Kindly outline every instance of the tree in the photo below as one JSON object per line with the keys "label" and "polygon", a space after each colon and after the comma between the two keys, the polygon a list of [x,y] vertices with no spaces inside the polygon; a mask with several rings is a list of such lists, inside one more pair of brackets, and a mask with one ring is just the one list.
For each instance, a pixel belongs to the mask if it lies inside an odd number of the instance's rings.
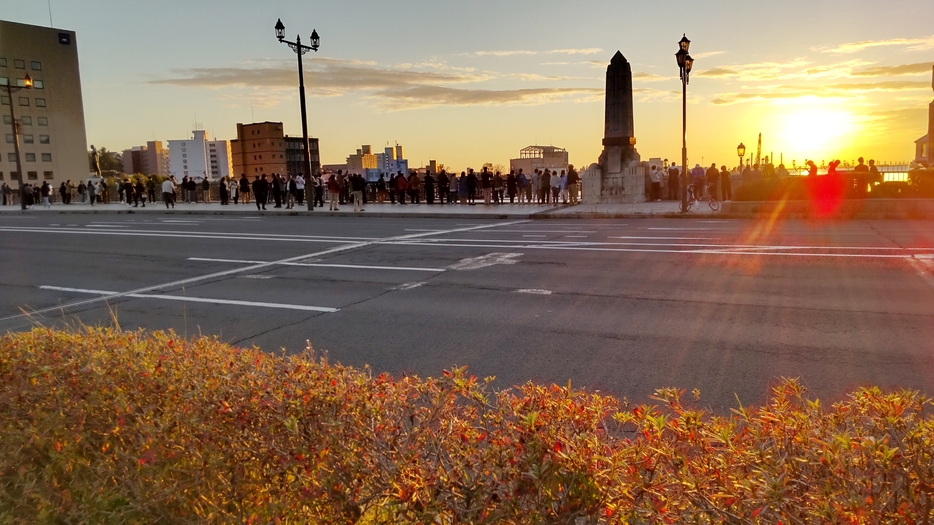
{"label": "tree", "polygon": [[[102,172],[111,171],[122,173],[124,168],[122,161],[117,153],[109,151],[103,147],[98,150],[100,167]],[[89,171],[93,172],[94,171],[92,154],[88,152]]]}

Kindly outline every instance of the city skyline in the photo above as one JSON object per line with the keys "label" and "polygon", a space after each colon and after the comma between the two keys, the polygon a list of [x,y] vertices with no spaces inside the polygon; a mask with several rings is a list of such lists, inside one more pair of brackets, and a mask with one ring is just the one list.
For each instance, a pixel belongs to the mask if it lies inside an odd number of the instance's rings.
{"label": "city skyline", "polygon": [[[283,121],[287,135],[301,136],[295,55],[275,40],[273,25],[281,17],[289,39],[318,30],[322,50],[305,58],[310,135],[321,139],[322,164],[340,163],[362,143],[381,149],[385,143],[404,144],[413,167],[433,159],[458,170],[491,162],[504,165],[530,143],[566,147],[572,163],[582,167],[596,161],[602,147],[605,70],[617,49],[633,64],[637,148],[642,157],[680,158],[681,94],[674,54],[682,34],[687,33],[696,62],[688,92],[688,150],[690,163],[736,164],[736,145],[743,141],[754,156],[758,134],[763,132],[763,155],[782,154],[785,161],[874,158],[884,162],[912,159],[915,139],[926,134],[934,38],[927,22],[934,17],[934,5],[920,0],[894,2],[882,8],[867,0],[851,2],[843,13],[826,2],[784,2],[780,9],[719,0],[700,7],[683,1],[633,7],[607,2],[437,3],[412,0],[396,2],[391,9],[374,2],[314,6],[282,1],[253,5],[245,2],[165,3],[159,11],[112,1],[83,2],[81,7],[51,1],[53,26],[77,32],[89,143],[117,151],[152,140],[187,138],[197,122],[219,139],[235,138],[237,122]],[[49,26],[49,9],[43,4],[18,0],[5,9],[5,20]]]}

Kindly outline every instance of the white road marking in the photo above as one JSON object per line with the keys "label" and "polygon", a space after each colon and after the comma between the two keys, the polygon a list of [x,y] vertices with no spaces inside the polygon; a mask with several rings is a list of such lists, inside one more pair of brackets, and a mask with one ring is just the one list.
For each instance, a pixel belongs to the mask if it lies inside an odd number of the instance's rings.
{"label": "white road marking", "polygon": [[[312,267],[358,269],[389,270],[430,272],[437,273],[444,272],[447,270],[443,268],[398,267],[390,266],[356,265],[344,264],[315,263],[294,263],[282,263],[283,266]],[[233,259],[220,259],[191,257],[187,259],[193,261],[229,263],[240,264],[262,264],[270,261],[237,260]]]}
{"label": "white road marking", "polygon": [[[0,322],[25,317],[29,317],[45,313],[61,311],[65,309],[92,304],[133,294],[138,294],[172,287],[176,287],[206,280],[229,276],[266,268],[282,263],[299,262],[307,259],[378,244],[376,241],[366,241],[358,243],[347,244],[318,252],[288,258],[277,261],[247,266],[235,269],[211,273],[175,281],[140,288],[124,292],[112,293],[98,298],[76,301],[69,303],[35,310],[25,313],[0,318]],[[473,227],[448,230],[442,233],[448,234],[466,231],[527,223],[528,219],[512,222],[488,224]],[[399,241],[416,239],[433,234],[425,233],[389,237],[381,241]]]}
{"label": "white road marking", "polygon": [[906,259],[911,266],[915,269],[919,276],[923,278],[928,284],[934,287],[934,261],[927,258],[920,258],[916,256],[911,258]]}
{"label": "white road marking", "polygon": [[246,279],[267,280],[275,278],[273,277],[275,276],[268,275],[264,275],[252,274],[254,275],[249,275],[241,276],[241,277]]}
{"label": "white road marking", "polygon": [[494,230],[496,231],[484,232],[487,233],[521,233],[525,234],[546,233],[597,233],[596,231],[590,230],[583,231],[581,230]]}
{"label": "white road marking", "polygon": [[427,283],[424,282],[413,282],[411,283],[407,283],[393,287],[392,286],[391,290],[400,291],[408,290],[420,287]]}
{"label": "white road marking", "polygon": [[547,236],[545,235],[523,235],[523,237],[530,238],[544,238]]}
{"label": "white road marking", "polygon": [[568,235],[570,236],[565,236],[565,238],[588,238],[588,236],[586,235]]}
{"label": "white road marking", "polygon": [[129,226],[128,225],[106,224],[96,224],[90,223],[92,224],[88,224],[84,227],[91,228],[128,228]]}
{"label": "white road marking", "polygon": [[493,253],[483,256],[464,259],[450,266],[449,269],[462,271],[479,269],[496,265],[511,265],[520,262],[515,259],[523,255],[520,253]]}
{"label": "white road marking", "polygon": [[334,308],[276,303],[230,300],[205,298],[169,295],[131,293],[121,294],[117,292],[49,286],[40,286],[39,289],[106,296],[104,299],[116,297],[114,296],[148,299],[170,300],[175,301],[229,305],[307,311],[330,313],[338,312],[340,309]]}
{"label": "white road marking", "polygon": [[[102,230],[78,228],[74,229],[64,228],[20,227],[8,227],[0,226],[0,232],[51,233],[97,235],[132,236],[174,238],[195,238],[219,240],[245,240],[338,243],[379,240],[378,238],[368,237],[308,236],[264,233],[249,234],[243,233],[207,232],[165,231],[153,230]],[[112,229],[120,226],[111,226]]]}
{"label": "white road marking", "polygon": [[553,292],[549,290],[539,289],[520,289],[515,291],[518,293],[527,294],[540,295],[551,295]]}

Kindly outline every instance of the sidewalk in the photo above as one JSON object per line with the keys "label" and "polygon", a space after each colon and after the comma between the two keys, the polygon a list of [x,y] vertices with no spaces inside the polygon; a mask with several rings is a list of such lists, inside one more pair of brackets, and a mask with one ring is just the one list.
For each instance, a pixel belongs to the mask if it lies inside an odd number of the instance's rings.
{"label": "sidewalk", "polygon": [[552,206],[507,204],[501,205],[469,205],[409,204],[405,205],[368,203],[365,212],[353,212],[353,205],[342,205],[339,211],[332,212],[324,208],[316,208],[310,213],[304,206],[289,210],[283,208],[277,209],[268,204],[266,210],[257,210],[254,203],[222,206],[218,203],[177,204],[176,208],[167,210],[161,202],[142,207],[129,207],[124,204],[98,204],[93,206],[77,203],[66,205],[58,203],[47,209],[37,205],[24,212],[17,206],[0,206],[0,215],[22,214],[112,214],[165,213],[203,215],[301,215],[427,218],[549,219],[637,218],[642,217],[709,217],[717,215],[706,205],[694,208],[687,214],[680,214],[678,201],[647,202],[646,203],[582,205],[570,206],[566,205]]}

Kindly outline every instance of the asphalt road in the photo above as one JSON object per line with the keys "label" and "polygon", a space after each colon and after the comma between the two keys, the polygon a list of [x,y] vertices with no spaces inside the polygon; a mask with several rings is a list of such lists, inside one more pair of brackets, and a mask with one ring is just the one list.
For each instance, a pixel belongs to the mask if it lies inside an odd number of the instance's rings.
{"label": "asphalt road", "polygon": [[800,377],[814,394],[829,402],[862,385],[916,389],[934,397],[934,230],[932,222],[906,221],[824,223],[723,220],[521,221],[315,217],[261,217],[154,215],[35,215],[0,216],[0,330],[24,330],[35,324],[110,324],[114,317],[124,328],[171,329],[186,335],[209,334],[236,345],[300,351],[308,340],[336,362],[399,374],[436,375],[453,365],[466,365],[479,377],[494,375],[502,388],[531,380],[574,385],[643,401],[658,387],[700,388],[703,404],[722,412],[737,403],[760,403],[779,376]]}

